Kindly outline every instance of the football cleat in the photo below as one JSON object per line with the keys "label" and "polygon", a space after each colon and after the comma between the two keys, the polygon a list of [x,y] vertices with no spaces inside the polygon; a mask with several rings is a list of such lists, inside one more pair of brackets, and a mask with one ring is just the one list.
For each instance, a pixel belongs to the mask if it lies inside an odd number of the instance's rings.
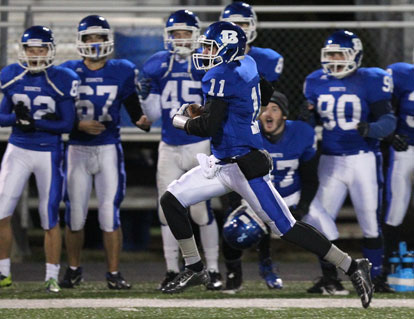
{"label": "football cleat", "polygon": [[340,280],[336,278],[322,277],[314,284],[315,285],[306,290],[308,293],[312,293],[326,295],[348,295],[349,291],[345,289]]}
{"label": "football cleat", "polygon": [[11,274],[10,273],[8,277],[5,276],[0,273],[0,288],[5,287],[11,286],[12,282],[11,278]]}
{"label": "football cleat", "polygon": [[125,280],[122,276],[120,272],[117,272],[117,274],[112,274],[109,272],[107,272],[106,275],[107,284],[109,289],[121,290],[126,289],[130,289],[131,287],[131,285],[127,282]]}
{"label": "football cleat", "polygon": [[224,291],[223,289],[223,293],[234,294],[242,289],[242,276],[241,267],[239,272],[238,270],[235,271],[227,272],[226,279],[226,285]]}
{"label": "football cleat", "polygon": [[170,282],[162,289],[162,293],[179,293],[192,286],[201,285],[201,284],[206,285],[210,282],[210,278],[208,272],[204,269],[199,272],[196,272],[186,267],[185,270],[181,272]]}
{"label": "football cleat", "polygon": [[259,272],[261,277],[265,280],[266,284],[269,289],[282,289],[283,287],[283,282],[281,278],[274,272],[273,271],[273,266],[272,262],[270,258],[266,258],[265,260],[260,261],[259,266]]}
{"label": "football cleat", "polygon": [[45,287],[47,292],[57,293],[60,292],[61,289],[58,283],[57,279],[53,278],[49,278],[45,283]]}
{"label": "football cleat", "polygon": [[158,289],[159,290],[161,290],[170,282],[179,274],[173,271],[169,270],[168,272],[167,270],[165,277],[161,283],[159,284]]}
{"label": "football cleat", "polygon": [[207,283],[206,288],[208,290],[220,290],[223,288],[223,284],[221,280],[222,278],[220,273],[216,271],[210,271],[208,272],[210,279],[211,280]]}
{"label": "football cleat", "polygon": [[60,282],[59,285],[63,288],[73,288],[77,285],[78,285],[83,281],[82,272],[82,267],[78,267],[74,270],[73,270],[69,267],[67,267],[65,274],[63,278]]}
{"label": "football cleat", "polygon": [[374,287],[374,292],[383,293],[395,293],[395,289],[394,289],[388,284],[386,279],[387,277],[387,275],[385,274],[381,274],[377,276],[372,280]]}
{"label": "football cleat", "polygon": [[372,266],[368,259],[363,258],[361,259],[356,259],[357,267],[356,271],[349,276],[352,283],[357,293],[361,300],[362,304],[364,308],[368,308],[372,298],[373,294],[373,284],[371,280],[370,270]]}

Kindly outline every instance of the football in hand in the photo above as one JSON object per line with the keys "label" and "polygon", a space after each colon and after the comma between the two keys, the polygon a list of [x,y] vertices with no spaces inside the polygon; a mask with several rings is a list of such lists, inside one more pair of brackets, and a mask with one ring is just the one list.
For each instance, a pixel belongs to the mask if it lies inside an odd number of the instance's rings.
{"label": "football in hand", "polygon": [[203,111],[204,108],[200,104],[194,103],[188,106],[186,110],[186,115],[191,118],[194,118],[200,116]]}

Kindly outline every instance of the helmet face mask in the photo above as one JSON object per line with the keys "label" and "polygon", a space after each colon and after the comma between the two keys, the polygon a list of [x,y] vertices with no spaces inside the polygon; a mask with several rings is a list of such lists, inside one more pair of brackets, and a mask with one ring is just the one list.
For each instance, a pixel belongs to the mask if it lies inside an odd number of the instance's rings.
{"label": "helmet face mask", "polygon": [[[84,58],[89,58],[93,60],[99,60],[108,56],[113,53],[114,47],[113,32],[105,18],[99,16],[93,15],[85,18],[81,20],[79,24],[76,45],[78,53]],[[96,36],[94,42],[89,42],[88,39],[90,35],[98,35],[102,37],[102,41],[96,41]]]}
{"label": "helmet face mask", "polygon": [[247,43],[253,42],[257,36],[257,30],[256,32],[257,24],[257,18],[256,14],[251,6],[246,3],[240,2],[235,2],[225,7],[221,14],[220,19],[222,21],[232,22],[238,25],[242,28],[246,35],[247,39]]}
{"label": "helmet face mask", "polygon": [[[200,22],[197,16],[192,12],[188,10],[180,10],[170,15],[170,16],[167,20],[165,29],[164,30],[164,45],[165,49],[173,53],[183,56],[188,56],[198,48],[198,44],[197,40],[200,34]],[[179,31],[187,31],[192,34],[186,35],[187,34]],[[177,34],[184,35],[184,36],[177,37]]]}
{"label": "helmet face mask", "polygon": [[233,61],[243,59],[246,46],[246,37],[242,29],[233,23],[222,21],[211,24],[203,35],[199,37],[198,42],[203,48],[202,53],[193,53],[193,62],[197,70],[208,70],[223,63],[229,63]]}
{"label": "helmet face mask", "polygon": [[325,45],[321,50],[321,61],[324,72],[339,79],[343,78],[353,73],[361,64],[363,53],[362,43],[356,35],[348,31],[337,31],[326,40]]}
{"label": "helmet face mask", "polygon": [[33,73],[40,72],[52,66],[56,53],[53,34],[49,28],[41,26],[34,26],[29,28],[24,32],[19,45],[18,60],[19,65]]}

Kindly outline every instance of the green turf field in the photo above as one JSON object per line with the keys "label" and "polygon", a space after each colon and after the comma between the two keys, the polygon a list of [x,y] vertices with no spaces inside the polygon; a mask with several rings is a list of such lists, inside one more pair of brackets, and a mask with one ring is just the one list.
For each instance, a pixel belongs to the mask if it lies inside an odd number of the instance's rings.
{"label": "green turf field", "polygon": [[[245,281],[243,290],[233,296],[219,292],[206,291],[202,286],[191,288],[181,294],[169,295],[163,294],[155,289],[158,284],[154,282],[138,283],[133,283],[133,288],[128,291],[117,291],[109,290],[104,282],[93,282],[83,283],[75,289],[64,289],[60,294],[52,294],[45,292],[42,282],[14,282],[12,286],[0,289],[0,318],[32,318],[48,319],[53,318],[148,318],[195,318],[199,319],[216,318],[321,318],[395,318],[402,319],[414,318],[414,292],[390,294],[376,294],[374,300],[389,299],[404,299],[408,302],[410,307],[375,308],[363,309],[357,301],[355,308],[328,308],[330,302],[345,300],[357,300],[356,295],[353,291],[350,282],[345,282],[345,287],[352,291],[349,296],[324,296],[307,294],[304,289],[310,286],[311,282],[287,281],[283,290],[268,290],[263,281]],[[278,304],[278,299],[283,300],[297,298],[305,302],[313,302],[320,303],[320,300],[327,301],[327,307],[316,308],[299,308],[304,305],[282,308]],[[246,299],[246,302],[254,302],[261,299],[276,299],[270,309],[254,307],[240,307],[232,308],[231,299]],[[157,307],[157,302],[170,300],[174,302],[190,300],[197,301],[207,301],[207,307],[176,307]],[[13,305],[23,306],[26,299],[37,299],[45,304],[45,309],[8,309],[1,305],[12,298]],[[127,300],[142,299],[148,299],[148,304],[141,307],[118,307],[111,304],[111,299],[116,300],[123,299]],[[104,304],[96,308],[76,307],[76,300],[81,298],[91,299],[104,298]],[[227,301],[226,307],[208,307],[209,300]],[[53,309],[48,306],[52,301],[62,301],[64,305]],[[66,307],[65,302],[72,302],[71,308]]]}

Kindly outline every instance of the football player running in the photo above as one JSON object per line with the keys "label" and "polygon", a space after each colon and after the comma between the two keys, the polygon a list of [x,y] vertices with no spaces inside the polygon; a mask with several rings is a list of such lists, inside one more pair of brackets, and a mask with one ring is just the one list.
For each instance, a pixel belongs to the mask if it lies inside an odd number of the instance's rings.
{"label": "football player running", "polygon": [[400,240],[401,225],[407,212],[411,196],[414,177],[414,97],[414,81],[412,80],[414,75],[414,68],[413,64],[403,63],[396,63],[388,66],[387,71],[392,74],[394,85],[394,90],[393,94],[397,118],[397,127],[395,132],[390,139],[391,145],[389,149],[390,153],[386,179],[386,206],[385,217],[383,223],[384,247],[384,267],[382,277],[383,283],[387,279],[390,269],[389,259],[393,251],[398,250],[398,244]]}
{"label": "football player running", "polygon": [[77,120],[69,138],[65,169],[66,179],[65,195],[66,211],[65,216],[66,222],[65,239],[68,257],[68,267],[61,283],[61,287],[70,288],[82,282],[81,252],[84,241],[84,227],[88,212],[88,201],[94,183],[98,201],[98,216],[100,227],[103,232],[103,242],[106,255],[107,269],[106,278],[109,289],[128,289],[132,286],[124,280],[119,270],[119,259],[122,243],[122,235],[120,221],[120,206],[125,194],[126,180],[122,147],[120,141],[120,109],[123,102],[132,121],[139,128],[149,130],[150,124],[142,112],[137,91],[137,83],[138,70],[131,62],[121,59],[108,59],[114,48],[113,33],[107,20],[103,16],[91,15],[81,20],[78,27],[77,51],[83,59],[68,61],[62,65],[75,71],[80,76],[79,99],[76,104]]}
{"label": "football player running", "polygon": [[[168,17],[164,33],[165,51],[160,51],[149,58],[143,66],[142,95],[144,112],[152,122],[162,118],[162,136],[158,151],[158,159],[156,180],[159,197],[165,192],[170,183],[197,165],[196,154],[201,153],[210,154],[210,142],[208,138],[191,135],[172,126],[171,119],[182,103],[202,103],[201,79],[206,72],[196,70],[191,59],[191,55],[198,47],[197,40],[200,30],[200,23],[198,18],[193,12],[186,10],[179,10]],[[218,231],[217,224],[208,202],[203,201],[190,207],[190,214],[194,222],[199,225],[201,242],[203,247],[211,282],[206,287],[211,290],[218,290],[222,288],[221,276],[218,267]],[[159,290],[163,288],[179,273],[179,246],[167,224],[162,207],[159,205],[158,213],[160,218],[164,253],[167,270],[165,277],[159,286]]]}
{"label": "football player running", "polygon": [[[372,264],[371,275],[373,279],[381,273],[383,246],[378,221],[380,210],[380,199],[382,172],[380,161],[375,154],[378,150],[378,140],[393,132],[396,121],[391,109],[390,103],[393,86],[391,76],[380,68],[360,68],[363,52],[362,44],[359,38],[351,31],[339,30],[328,37],[321,51],[322,68],[308,75],[305,82],[304,94],[311,106],[315,108],[323,122],[322,154],[318,169],[319,185],[317,193],[310,206],[309,211],[304,220],[318,229],[332,242],[338,239],[339,235],[335,221],[346,197],[349,192],[363,235],[363,254]],[[338,279],[336,268],[325,259],[320,259],[323,276],[314,286],[308,289],[309,293],[344,294],[348,293]]]}
{"label": "football player running", "polygon": [[10,222],[14,210],[25,185],[31,174],[35,175],[39,199],[39,211],[41,226],[45,231],[44,245],[46,258],[46,291],[55,293],[60,291],[58,279],[61,250],[61,234],[59,224],[59,204],[62,196],[63,176],[61,169],[63,156],[62,151],[61,134],[71,132],[75,117],[75,102],[78,92],[79,77],[72,70],[52,65],[55,57],[55,45],[52,30],[43,26],[33,26],[24,31],[20,44],[17,63],[9,65],[1,71],[1,88],[4,94],[0,109],[0,126],[12,126],[12,131],[7,148],[2,160],[0,175],[0,287],[12,285],[10,270],[10,256],[12,240],[12,233]]}
{"label": "football player running", "polygon": [[[273,184],[291,211],[299,212],[299,207],[302,212],[306,212],[316,190],[314,186],[317,176],[307,169],[317,166],[310,161],[315,158],[316,148],[316,136],[313,128],[305,122],[287,120],[288,112],[288,101],[285,95],[275,90],[268,105],[264,107],[259,118],[261,123],[261,131],[264,149],[268,151],[273,160],[273,169],[270,177]],[[239,229],[226,222],[223,228],[223,235],[227,244],[223,246],[223,256],[228,256],[228,260],[233,260],[233,264],[239,263],[235,273],[229,272],[226,284],[226,292],[233,293],[239,290],[242,284],[241,261],[242,250],[238,247],[244,243],[242,232],[248,233],[250,231]],[[270,233],[265,233],[259,243],[260,273],[266,282],[269,289],[282,289],[283,281],[272,271],[270,255]],[[310,175],[315,175],[312,181],[306,183],[307,188],[303,191],[311,193],[307,196],[301,196],[302,188],[302,179]],[[235,247],[227,251],[228,247]],[[315,191],[309,190],[312,186]],[[245,237],[246,241],[252,239]],[[241,206],[247,205],[244,202]],[[236,210],[241,209],[240,205]]]}
{"label": "football player running", "polygon": [[185,261],[185,270],[180,273],[163,290],[164,294],[180,292],[191,286],[208,283],[209,277],[198,252],[186,207],[215,196],[220,196],[234,190],[244,198],[259,217],[269,226],[272,231],[283,239],[296,244],[331,262],[348,274],[359,296],[364,307],[368,307],[372,297],[373,288],[369,273],[370,265],[367,259],[355,260],[335,246],[313,227],[294,219],[285,203],[270,181],[269,173],[273,161],[264,149],[257,119],[259,112],[260,91],[259,86],[260,79],[255,61],[245,54],[246,36],[241,28],[232,23],[221,21],[210,25],[199,41],[202,46],[202,53],[192,54],[196,69],[208,70],[202,80],[202,88],[205,95],[204,112],[198,117],[191,119],[185,115],[186,105],[181,106],[173,118],[173,125],[192,135],[211,137],[212,155],[197,154],[199,165],[170,184],[161,199],[161,204],[172,233],[178,241]]}
{"label": "football player running", "polygon": [[[251,45],[257,35],[256,26],[257,28],[257,16],[253,9],[249,4],[242,2],[233,2],[224,8],[219,19],[222,21],[232,22],[241,27],[245,33],[247,38],[247,42],[245,54],[250,56],[255,60],[261,80],[261,85],[262,99],[265,97],[264,90],[271,83],[270,90],[274,88],[283,70],[283,57],[277,52],[269,48],[262,48]],[[241,252],[234,250],[228,245],[226,241],[222,241],[222,248],[227,270],[225,290],[230,291],[238,290],[242,281],[241,256]],[[273,269],[273,264],[270,255],[270,234],[268,233],[260,242],[258,246],[259,258],[259,272],[265,281],[268,287],[277,289],[282,287],[281,280]],[[235,209],[240,205],[241,198],[233,193],[228,195],[230,206],[230,210]],[[268,100],[261,102],[262,105],[267,105]]]}

